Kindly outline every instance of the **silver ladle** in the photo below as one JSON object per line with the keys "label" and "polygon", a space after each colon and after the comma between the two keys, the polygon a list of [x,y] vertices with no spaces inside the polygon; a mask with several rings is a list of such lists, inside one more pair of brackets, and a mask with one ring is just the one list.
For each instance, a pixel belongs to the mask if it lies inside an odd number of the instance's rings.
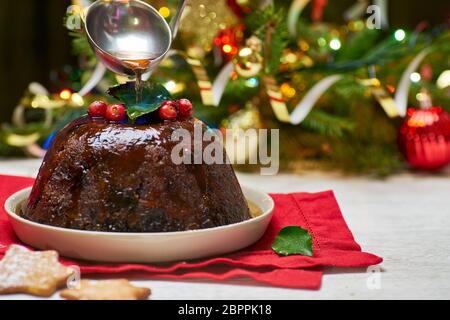
{"label": "silver ladle", "polygon": [[115,73],[131,77],[136,77],[136,68],[139,68],[140,73],[148,73],[153,71],[160,63],[168,53],[178,30],[183,12],[186,6],[187,0],[181,0],[178,6],[178,10],[170,26],[155,8],[144,2],[136,0],[98,0],[88,8],[85,18],[85,28],[89,42],[95,54],[106,67]]}

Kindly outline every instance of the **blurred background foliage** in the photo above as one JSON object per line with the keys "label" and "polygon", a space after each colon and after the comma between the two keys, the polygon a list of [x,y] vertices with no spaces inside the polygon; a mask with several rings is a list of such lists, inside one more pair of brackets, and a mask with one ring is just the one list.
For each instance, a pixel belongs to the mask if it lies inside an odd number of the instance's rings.
{"label": "blurred background foliage", "polygon": [[[0,115],[0,122],[9,121],[14,108],[31,80],[42,83],[50,90],[57,90],[64,85],[55,81],[59,73],[64,72],[64,68],[69,69],[77,64],[76,57],[71,54],[71,39],[61,21],[71,0],[1,0],[0,6],[0,100],[2,111]],[[389,3],[390,18],[392,27],[413,28],[421,21],[426,21],[431,25],[439,24],[446,20],[450,7],[450,0],[431,0],[426,2],[419,0],[396,0]],[[341,0],[337,1],[330,1],[324,15],[324,21],[343,22],[342,12],[352,4],[355,0]]]}

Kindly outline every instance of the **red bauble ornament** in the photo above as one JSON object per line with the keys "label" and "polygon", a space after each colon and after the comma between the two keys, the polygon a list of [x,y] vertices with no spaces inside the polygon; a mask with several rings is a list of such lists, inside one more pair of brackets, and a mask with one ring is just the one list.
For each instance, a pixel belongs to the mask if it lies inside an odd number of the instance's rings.
{"label": "red bauble ornament", "polygon": [[398,140],[400,150],[403,154],[410,165],[414,168],[427,171],[435,171],[443,168],[450,164],[450,115],[439,107],[432,107],[428,109],[416,109],[412,108],[408,109],[407,118],[400,128]]}

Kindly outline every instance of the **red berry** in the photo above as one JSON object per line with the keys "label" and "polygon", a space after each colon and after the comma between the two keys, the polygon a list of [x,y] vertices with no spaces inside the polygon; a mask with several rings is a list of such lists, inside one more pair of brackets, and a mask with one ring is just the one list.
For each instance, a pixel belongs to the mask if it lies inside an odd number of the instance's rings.
{"label": "red berry", "polygon": [[91,103],[88,109],[88,113],[91,118],[104,118],[106,114],[107,106],[107,105],[105,102],[101,101],[96,101],[92,103]]}
{"label": "red berry", "polygon": [[181,116],[187,118],[192,116],[193,114],[193,106],[191,102],[187,99],[182,99],[178,101],[178,106],[179,112]]}
{"label": "red berry", "polygon": [[163,103],[159,110],[159,114],[161,119],[166,120],[172,120],[176,119],[178,115],[178,111],[176,105],[176,103],[172,101],[167,101]]}
{"label": "red berry", "polygon": [[114,104],[109,106],[108,105],[106,112],[106,119],[110,121],[118,122],[126,120],[127,116],[126,112],[126,108],[121,104]]}
{"label": "red berry", "polygon": [[172,106],[176,108],[177,108],[177,102],[172,100],[168,100],[164,101],[161,105],[161,107],[166,106]]}

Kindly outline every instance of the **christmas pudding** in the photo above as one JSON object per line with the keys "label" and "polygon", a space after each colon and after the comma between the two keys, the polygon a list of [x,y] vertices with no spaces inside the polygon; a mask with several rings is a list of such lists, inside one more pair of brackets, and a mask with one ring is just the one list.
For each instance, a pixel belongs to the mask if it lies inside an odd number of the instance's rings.
{"label": "christmas pudding", "polygon": [[[172,101],[167,91],[158,85],[146,85],[141,94],[142,98],[137,102],[133,84],[127,84],[110,89],[110,94],[125,103],[107,106],[104,102],[93,103],[89,108],[89,115],[74,121],[63,129],[55,138],[44,160],[28,202],[22,213],[23,217],[38,223],[59,227],[82,230],[109,232],[170,232],[202,229],[238,223],[250,219],[248,205],[232,168],[229,164],[208,164],[196,162],[177,164],[173,161],[172,150],[180,142],[173,137],[174,130],[182,130],[193,134],[196,126],[204,132],[208,130],[202,122],[192,117],[192,106],[188,100]],[[191,151],[194,156],[195,142]],[[201,151],[207,146],[202,143]]]}

